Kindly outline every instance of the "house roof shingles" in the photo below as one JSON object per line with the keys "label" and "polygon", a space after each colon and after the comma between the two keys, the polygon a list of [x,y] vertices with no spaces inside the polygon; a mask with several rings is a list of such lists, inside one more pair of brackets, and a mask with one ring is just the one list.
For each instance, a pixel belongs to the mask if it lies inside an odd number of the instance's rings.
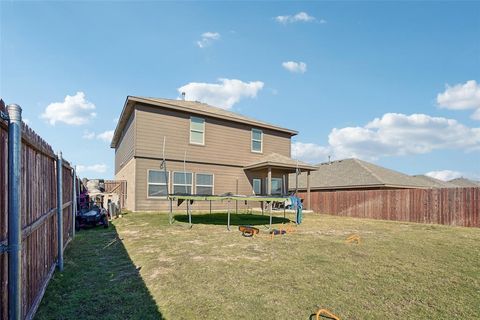
{"label": "house roof shingles", "polygon": [[317,169],[316,166],[311,165],[288,157],[277,153],[271,153],[258,160],[245,166],[244,169],[256,169],[261,168],[266,166],[287,168],[294,169],[298,168],[302,170],[308,170],[312,171]]}
{"label": "house roof shingles", "polygon": [[[415,178],[402,173],[385,168],[357,159],[346,159],[318,164],[318,170],[311,173],[310,180],[310,185],[312,190],[325,189],[371,188],[386,187],[409,188],[426,188],[431,187],[427,183]],[[306,189],[306,174],[299,175],[299,189]],[[289,186],[295,187],[295,177],[293,173],[290,177]]]}
{"label": "house roof shingles", "polygon": [[457,186],[449,182],[437,179],[429,176],[423,175],[414,175],[413,177],[416,179],[421,181],[431,188],[453,188],[457,187]]}
{"label": "house roof shingles", "polygon": [[456,187],[480,187],[480,182],[478,182],[468,179],[461,177],[462,178],[458,178],[448,181],[448,183],[452,184]]}
{"label": "house roof shingles", "polygon": [[235,122],[245,123],[250,125],[282,132],[292,135],[298,135],[297,131],[278,126],[242,115],[237,113],[196,101],[176,100],[172,99],[156,98],[148,97],[128,96],[124,106],[111,143],[111,147],[115,148],[124,126],[125,126],[132,111],[134,103],[140,103],[163,108],[178,110],[180,111],[223,119]]}

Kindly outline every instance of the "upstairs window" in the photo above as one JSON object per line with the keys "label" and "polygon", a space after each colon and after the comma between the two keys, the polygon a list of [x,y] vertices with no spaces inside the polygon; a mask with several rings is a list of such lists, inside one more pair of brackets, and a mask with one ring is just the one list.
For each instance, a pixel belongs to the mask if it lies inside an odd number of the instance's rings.
{"label": "upstairs window", "polygon": [[173,175],[173,193],[176,194],[191,194],[192,192],[192,173],[190,172],[174,172]]}
{"label": "upstairs window", "polygon": [[166,197],[168,194],[167,181],[168,183],[168,172],[157,170],[148,170],[148,181],[147,179],[148,187],[148,197],[151,198],[162,197]]}
{"label": "upstairs window", "polygon": [[190,119],[190,143],[195,144],[204,145],[205,143],[205,121],[203,118],[193,117],[193,115]]}
{"label": "upstairs window", "polygon": [[263,134],[262,130],[256,129],[252,129],[251,136],[251,151],[253,152],[262,153],[263,151]]}
{"label": "upstairs window", "polygon": [[214,179],[214,178],[213,174],[196,173],[196,179],[195,183],[196,187],[196,194],[199,195],[213,195]]}

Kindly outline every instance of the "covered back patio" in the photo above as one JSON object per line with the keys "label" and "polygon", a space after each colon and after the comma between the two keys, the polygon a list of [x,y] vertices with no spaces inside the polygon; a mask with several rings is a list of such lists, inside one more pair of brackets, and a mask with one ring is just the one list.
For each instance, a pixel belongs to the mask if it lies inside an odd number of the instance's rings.
{"label": "covered back patio", "polygon": [[303,172],[307,172],[307,193],[306,202],[303,207],[309,211],[311,206],[310,193],[310,172],[318,169],[316,167],[300,161],[275,153],[267,155],[259,160],[244,167],[244,170],[252,186],[253,191],[255,195],[279,196],[287,194],[289,189],[288,181],[289,183],[288,175],[295,172],[299,173]]}

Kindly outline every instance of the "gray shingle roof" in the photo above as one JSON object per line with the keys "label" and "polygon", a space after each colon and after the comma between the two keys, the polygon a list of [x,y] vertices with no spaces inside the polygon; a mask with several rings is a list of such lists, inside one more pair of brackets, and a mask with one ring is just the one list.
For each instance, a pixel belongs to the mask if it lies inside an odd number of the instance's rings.
{"label": "gray shingle roof", "polygon": [[463,178],[458,178],[448,181],[449,183],[454,185],[458,187],[480,187],[480,182],[468,179],[461,177]]}
{"label": "gray shingle roof", "polygon": [[289,168],[294,170],[298,167],[299,169],[310,170],[316,170],[316,166],[311,165],[288,157],[277,153],[271,153],[264,156],[260,159],[245,166],[245,169],[252,169],[261,167],[266,166],[278,167]]}
{"label": "gray shingle roof", "polygon": [[[317,165],[319,170],[311,172],[310,183],[311,189],[335,189],[358,188],[381,187],[414,188],[429,188],[429,184],[408,175],[392,170],[367,162],[357,159],[345,159]],[[306,174],[302,173],[299,177],[299,189],[306,189]],[[291,173],[289,183],[290,188],[295,188],[295,176]]]}
{"label": "gray shingle roof", "polygon": [[416,179],[421,181],[429,186],[429,187],[434,188],[453,188],[457,187],[457,186],[449,182],[443,181],[429,176],[423,175],[414,175],[413,177]]}

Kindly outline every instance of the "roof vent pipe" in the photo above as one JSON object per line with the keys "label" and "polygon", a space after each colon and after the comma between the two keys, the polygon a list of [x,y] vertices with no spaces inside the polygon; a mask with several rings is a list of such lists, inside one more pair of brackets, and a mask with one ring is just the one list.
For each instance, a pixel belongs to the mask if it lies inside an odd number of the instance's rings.
{"label": "roof vent pipe", "polygon": [[181,93],[182,96],[182,100],[185,101],[185,97],[186,93],[184,92]]}
{"label": "roof vent pipe", "polygon": [[328,164],[331,164],[331,155],[328,155]]}

